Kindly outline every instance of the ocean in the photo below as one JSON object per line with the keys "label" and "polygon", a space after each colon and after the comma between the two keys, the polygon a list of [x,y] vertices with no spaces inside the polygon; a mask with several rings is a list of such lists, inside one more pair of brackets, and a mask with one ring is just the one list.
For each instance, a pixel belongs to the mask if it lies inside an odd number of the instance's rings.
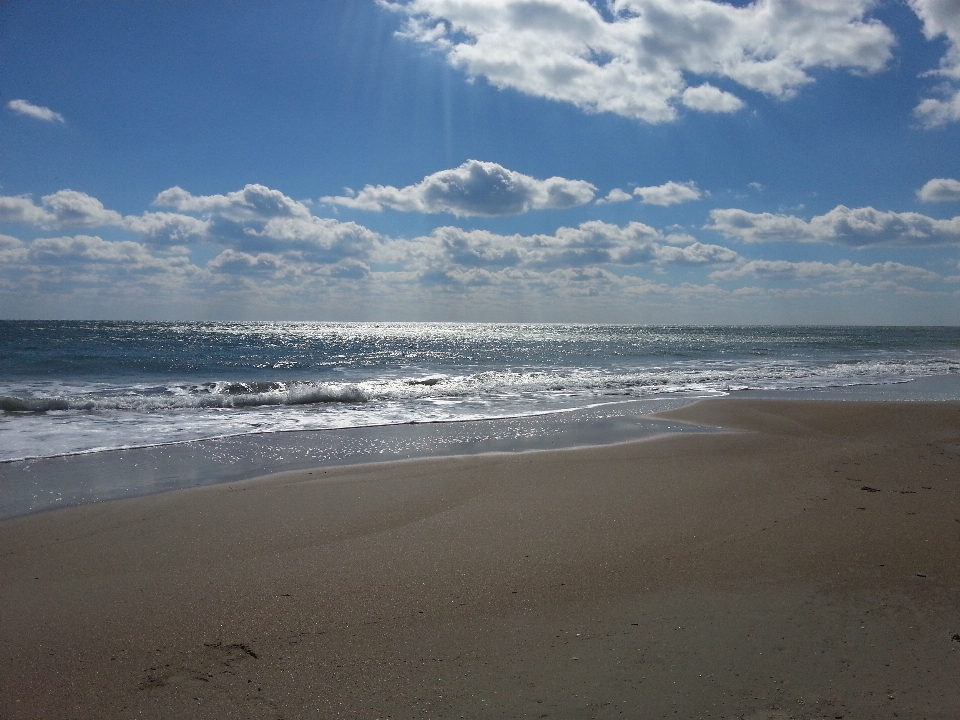
{"label": "ocean", "polygon": [[[543,324],[0,321],[0,517],[41,509],[52,503],[71,504],[309,465],[477,451],[613,442],[666,429],[641,416],[699,398],[739,393],[765,394],[856,393],[858,397],[882,397],[887,390],[937,378],[960,379],[960,327],[747,327],[622,326]],[[177,466],[182,477],[128,476],[121,485],[100,482],[94,490],[80,488],[91,468],[108,465],[129,456],[131,465]],[[202,479],[188,467],[207,468]]]}

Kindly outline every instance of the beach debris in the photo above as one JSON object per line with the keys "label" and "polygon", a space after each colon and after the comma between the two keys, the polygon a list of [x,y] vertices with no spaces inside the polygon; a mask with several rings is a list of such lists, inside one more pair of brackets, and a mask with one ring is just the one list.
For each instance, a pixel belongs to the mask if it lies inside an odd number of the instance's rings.
{"label": "beach debris", "polygon": [[960,633],[954,633],[950,638],[954,641],[960,642]]}
{"label": "beach debris", "polygon": [[879,492],[882,490],[865,485],[861,488],[861,490],[874,493]]}
{"label": "beach debris", "polygon": [[406,381],[408,385],[412,385],[433,386],[438,384],[443,381],[443,377],[427,377],[429,378],[417,379],[410,379]]}

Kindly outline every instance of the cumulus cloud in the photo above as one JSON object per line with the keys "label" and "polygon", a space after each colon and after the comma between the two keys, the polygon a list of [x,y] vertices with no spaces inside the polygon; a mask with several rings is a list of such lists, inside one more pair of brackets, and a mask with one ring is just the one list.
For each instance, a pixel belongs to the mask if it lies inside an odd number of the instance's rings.
{"label": "cumulus cloud", "polygon": [[921,188],[917,192],[917,197],[923,202],[933,202],[956,201],[960,200],[960,181],[953,179],[937,178],[929,181]]}
{"label": "cumulus cloud", "polygon": [[119,213],[106,209],[99,200],[85,193],[71,190],[62,190],[42,198],[43,205],[51,211],[54,217],[54,221],[57,226],[100,227],[122,225],[124,220]]}
{"label": "cumulus cloud", "polygon": [[137,233],[152,243],[173,244],[203,237],[207,232],[209,223],[187,215],[163,212],[149,212],[136,216],[123,216],[118,212],[105,208],[101,201],[85,193],[67,189],[44,196],[38,206],[27,196],[12,196],[0,197],[0,221],[20,222],[40,227],[61,229],[71,227],[93,228],[98,227],[121,227]]}
{"label": "cumulus cloud", "polygon": [[248,184],[241,190],[229,193],[204,196],[195,196],[178,186],[165,190],[158,194],[153,204],[157,206],[171,207],[185,213],[213,214],[232,221],[263,220],[276,217],[308,217],[312,214],[307,206],[288,197],[281,192],[258,184]]}
{"label": "cumulus cloud", "polygon": [[542,180],[505,168],[497,163],[469,160],[457,168],[441,171],[425,177],[420,183],[400,188],[380,185],[374,186],[368,185],[362,190],[347,196],[323,197],[320,201],[358,209],[380,211],[386,208],[407,212],[438,213],[449,213],[459,217],[470,216],[504,216],[542,209],[561,209],[585,204],[592,200],[597,188],[589,182],[555,177]]}
{"label": "cumulus cloud", "polygon": [[960,89],[954,89],[949,91],[945,99],[929,98],[924,99],[914,110],[914,114],[925,128],[930,129],[941,127],[950,123],[960,120]]}
{"label": "cumulus cloud", "polygon": [[[319,277],[357,281],[371,276],[371,266],[415,273],[417,277],[471,277],[474,283],[490,274],[510,269],[537,274],[564,268],[729,264],[741,259],[729,248],[702,243],[689,236],[663,233],[643,223],[632,222],[622,226],[596,221],[557,229],[553,234],[507,235],[444,226],[427,235],[411,239],[385,237],[357,223],[314,216],[307,206],[265,186],[249,185],[238,191],[213,195],[195,195],[177,186],[159,193],[153,204],[171,207],[178,212],[155,211],[126,216],[105,208],[99,200],[83,193],[66,189],[43,197],[39,205],[27,197],[0,197],[0,220],[27,222],[41,227],[114,226],[136,234],[137,240],[113,241],[85,235],[39,239],[26,246],[14,238],[3,244],[3,252],[21,257],[25,252],[39,263],[120,263],[127,267],[163,267],[174,257],[189,261],[188,243],[202,242],[220,253],[202,268],[215,276],[245,276],[269,279]],[[479,169],[486,175],[506,176],[516,198],[508,203],[541,206],[558,203],[554,179],[540,181],[489,165]],[[697,194],[695,186],[674,184],[673,193]],[[479,212],[480,198],[467,191],[473,212]],[[581,200],[592,198],[595,188],[587,183]],[[444,173],[439,173],[415,188],[422,190]],[[670,183],[658,189],[666,198],[671,192]],[[463,169],[468,174],[477,167],[468,163]],[[449,192],[444,203],[453,203]]]}
{"label": "cumulus cloud", "polygon": [[611,20],[587,0],[457,0],[380,0],[380,4],[407,17],[403,35],[438,49],[452,66],[485,78],[495,86],[568,103],[588,111],[609,112],[655,124],[676,119],[678,103],[696,111],[733,112],[743,107],[742,99],[709,83],[687,85],[691,77],[716,77],[774,97],[790,97],[799,87],[814,81],[808,71],[819,67],[867,72],[880,71],[888,61],[896,38],[884,24],[866,17],[873,0],[820,0],[808,3],[785,0],[766,0],[741,7],[714,0],[613,0],[605,5]]}
{"label": "cumulus cloud", "polygon": [[593,267],[612,265],[624,266],[643,265],[658,267],[669,265],[694,265],[735,262],[741,257],[734,251],[720,246],[705,244],[694,241],[681,246],[672,243],[677,239],[642,223],[632,222],[622,226],[596,221],[588,221],[576,227],[562,227],[552,234],[518,235],[503,235],[484,230],[466,230],[455,227],[439,227],[429,235],[412,241],[395,240],[386,244],[378,260],[446,271],[453,267],[498,270],[506,268],[544,270]]}
{"label": "cumulus cloud", "polygon": [[11,263],[21,261],[27,258],[27,254],[26,245],[19,239],[8,235],[0,234],[0,263]]}
{"label": "cumulus cloud", "polygon": [[7,107],[19,114],[48,122],[65,122],[64,116],[46,107],[35,105],[25,100],[19,99],[15,99],[7,102]]}
{"label": "cumulus cloud", "polygon": [[953,0],[908,0],[910,6],[921,20],[925,37],[932,40],[942,36],[946,38],[948,45],[947,52],[941,60],[940,68],[932,73],[950,77],[960,79],[960,6]]}
{"label": "cumulus cloud", "polygon": [[106,209],[100,201],[86,193],[65,189],[43,197],[42,205],[38,206],[27,196],[12,196],[0,197],[0,221],[22,222],[43,227],[62,227],[66,226],[89,227],[123,225],[123,217],[118,213]]}
{"label": "cumulus cloud", "polygon": [[917,213],[901,213],[880,211],[870,207],[853,209],[840,205],[824,215],[814,217],[809,222],[795,216],[767,213],[752,213],[737,209],[718,209],[710,212],[712,223],[707,229],[715,230],[727,237],[750,243],[782,242],[831,243],[860,247],[876,245],[925,246],[960,243],[960,217],[944,220],[939,220]]}
{"label": "cumulus cloud", "polygon": [[[23,240],[0,234],[0,293],[11,287],[74,298],[81,294],[97,304],[109,297],[122,306],[128,303],[248,302],[275,303],[277,308],[335,301],[348,309],[350,292],[362,292],[364,301],[391,308],[402,300],[417,308],[419,293],[438,293],[470,303],[498,302],[496,292],[525,297],[576,298],[640,288],[643,283],[628,277],[644,268],[662,274],[669,268],[717,268],[742,262],[742,258],[730,248],[700,242],[687,235],[668,234],[636,221],[620,226],[596,220],[542,234],[504,234],[445,226],[413,239],[383,236],[357,223],[313,216],[308,207],[268,187],[250,185],[238,191],[212,195],[195,195],[177,186],[161,192],[154,203],[171,209],[124,216],[103,206],[96,198],[69,189],[53,193],[36,202],[27,197],[0,197],[0,220],[24,222],[43,228],[107,225],[137,236],[133,239],[103,238],[89,233]],[[190,245],[204,244],[203,253]]]}
{"label": "cumulus cloud", "polygon": [[131,241],[108,241],[96,236],[77,235],[72,237],[41,238],[33,241],[28,245],[29,257],[33,260],[45,263],[56,262],[60,268],[70,264],[91,265],[109,265],[119,267],[127,271],[146,273],[173,273],[180,274],[197,270],[187,256],[179,254],[168,256],[158,256],[143,244]]}
{"label": "cumulus cloud", "polygon": [[[86,194],[66,189],[43,197],[38,204],[27,197],[0,197],[0,220],[26,222],[41,227],[108,225],[136,235],[136,239],[105,239],[89,233],[27,240],[0,234],[0,288],[17,287],[121,296],[119,288],[130,298],[268,298],[280,308],[287,302],[323,302],[322,298],[342,299],[355,291],[389,306],[403,296],[415,305],[419,291],[461,298],[467,303],[496,302],[496,297],[588,298],[597,295],[661,295],[665,298],[731,297],[739,292],[847,293],[861,290],[911,292],[910,283],[955,282],[923,268],[892,262],[870,264],[746,259],[732,249],[635,222],[618,225],[595,220],[545,233],[509,234],[447,226],[413,238],[386,237],[356,223],[314,216],[308,206],[265,186],[250,185],[236,192],[198,196],[180,188],[169,188],[156,201],[173,209],[123,216]],[[933,245],[959,242],[960,218],[940,221],[918,214],[881,212],[870,208],[852,210],[842,206],[809,221],[788,215],[754,214],[739,210],[714,210],[712,229],[749,243],[782,240],[840,243],[856,247],[873,244]],[[735,283],[734,289],[678,281],[677,275],[689,273],[692,280],[709,275],[712,282]],[[737,288],[739,279],[760,277],[769,288]],[[693,183],[671,184],[692,194],[700,192]],[[653,189],[666,195],[671,182]],[[933,185],[927,189],[934,196],[944,192]],[[203,253],[187,245],[203,242]],[[673,279],[654,282],[642,275]]]}
{"label": "cumulus cloud", "polygon": [[203,237],[207,234],[210,223],[187,215],[163,212],[147,212],[137,216],[125,216],[124,221],[125,227],[155,242],[170,243],[180,243]]}
{"label": "cumulus cloud", "polygon": [[213,272],[227,275],[260,276],[275,280],[285,280],[302,277],[307,272],[311,270],[310,265],[297,258],[275,253],[250,253],[226,249],[207,264],[207,268]]}
{"label": "cumulus cloud", "polygon": [[703,112],[734,113],[745,107],[743,101],[731,93],[718,89],[708,83],[700,86],[686,88],[681,95],[681,101],[686,107]]}
{"label": "cumulus cloud", "polygon": [[351,222],[344,223],[335,220],[311,216],[307,218],[293,217],[273,218],[265,223],[261,230],[247,229],[247,245],[273,251],[297,251],[312,261],[327,264],[337,263],[349,258],[365,258],[382,239],[380,235],[359,224]]}
{"label": "cumulus cloud", "polygon": [[[947,50],[938,68],[925,74],[942,76],[954,82],[960,81],[960,5],[954,0],[908,0],[911,7],[921,20],[924,34],[928,39],[932,40],[942,36],[947,40]],[[936,128],[960,120],[960,88],[948,86],[942,89],[943,98],[927,98],[921,101],[914,111],[915,115],[925,128]]]}
{"label": "cumulus cloud", "polygon": [[20,222],[33,225],[43,225],[52,224],[55,220],[55,216],[50,212],[34,204],[28,196],[2,196],[0,200],[0,221],[13,222]]}
{"label": "cumulus cloud", "polygon": [[155,204],[170,206],[193,214],[159,211],[125,216],[104,207],[99,200],[82,192],[63,190],[43,197],[39,205],[26,196],[0,196],[0,221],[21,222],[44,228],[91,227],[119,227],[137,234],[142,241],[155,246],[173,246],[195,242],[228,245],[240,250],[262,252],[300,250],[318,262],[338,262],[344,258],[364,254],[380,236],[354,223],[342,223],[313,216],[305,205],[291,199],[278,191],[258,185],[248,185],[244,189],[223,195],[195,196],[179,187],[168,189],[159,194]]}
{"label": "cumulus cloud", "polygon": [[[237,269],[245,267],[261,272],[270,267],[274,275],[291,275],[293,265],[330,265],[365,257],[381,239],[378,234],[358,224],[314,216],[304,203],[293,200],[279,191],[260,185],[251,184],[238,191],[222,194],[196,196],[178,186],[158,193],[153,205],[172,207],[180,212],[197,214],[201,218],[163,213],[145,214],[140,223],[144,225],[159,224],[169,236],[171,227],[182,235],[193,232],[204,237],[206,242],[227,247],[225,253],[211,267],[218,270]],[[283,273],[278,268],[281,260],[285,263]]]}
{"label": "cumulus cloud", "polygon": [[659,186],[639,187],[634,190],[634,195],[638,196],[644,204],[666,206],[701,199],[702,193],[693,181],[681,183],[671,181]]}
{"label": "cumulus cloud", "polygon": [[618,188],[615,188],[608,193],[604,198],[597,200],[597,204],[616,203],[628,201],[632,199],[632,195]]}
{"label": "cumulus cloud", "polygon": [[730,280],[750,276],[770,279],[789,280],[801,280],[821,278],[864,278],[893,277],[904,280],[938,281],[941,276],[926,269],[894,262],[882,262],[866,265],[856,263],[846,260],[835,263],[828,263],[813,261],[794,262],[781,260],[752,260],[727,269],[716,270],[710,274],[711,278],[719,280]]}

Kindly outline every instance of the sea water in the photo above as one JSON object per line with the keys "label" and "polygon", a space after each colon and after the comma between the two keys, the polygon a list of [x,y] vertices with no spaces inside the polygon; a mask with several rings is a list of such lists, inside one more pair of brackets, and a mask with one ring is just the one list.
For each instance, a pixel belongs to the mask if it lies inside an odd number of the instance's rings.
{"label": "sea water", "polygon": [[[375,323],[66,322],[0,321],[0,516],[45,506],[59,497],[71,503],[180,486],[188,468],[216,462],[222,473],[208,467],[203,481],[229,479],[271,469],[467,451],[613,442],[664,429],[641,419],[644,414],[705,397],[747,392],[757,394],[844,393],[881,398],[890,388],[960,376],[960,329],[944,327],[712,327],[525,324]],[[127,487],[73,492],[92,469],[129,455],[131,466],[181,467],[159,481],[134,474]],[[48,480],[54,466],[42,460],[95,456],[59,466],[57,481]],[[33,500],[23,498],[22,482],[29,475]],[[947,385],[946,398],[955,395],[956,382]]]}

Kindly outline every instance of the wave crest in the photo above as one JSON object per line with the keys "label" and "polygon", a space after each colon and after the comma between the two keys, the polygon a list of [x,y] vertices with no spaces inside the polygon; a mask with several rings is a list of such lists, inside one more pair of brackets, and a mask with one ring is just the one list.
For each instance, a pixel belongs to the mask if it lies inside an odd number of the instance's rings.
{"label": "wave crest", "polygon": [[84,395],[73,397],[22,397],[0,396],[0,411],[21,413],[43,413],[51,411],[65,411],[128,410],[146,412],[160,410],[197,408],[206,409],[337,403],[364,403],[370,400],[366,392],[354,385],[293,383],[211,383],[159,394],[126,394],[118,396]]}

